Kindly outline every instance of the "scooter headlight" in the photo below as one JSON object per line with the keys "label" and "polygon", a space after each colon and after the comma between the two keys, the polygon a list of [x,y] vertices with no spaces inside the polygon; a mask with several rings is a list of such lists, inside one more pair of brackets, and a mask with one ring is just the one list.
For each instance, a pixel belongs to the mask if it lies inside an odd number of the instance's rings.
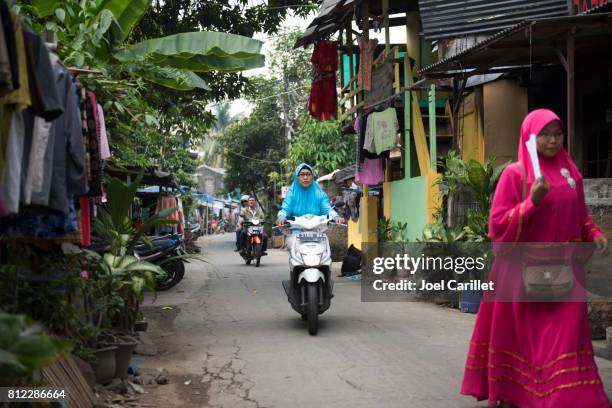
{"label": "scooter headlight", "polygon": [[303,255],[303,259],[305,267],[306,266],[316,266],[320,265],[320,259],[321,261],[320,255],[310,254],[308,255]]}

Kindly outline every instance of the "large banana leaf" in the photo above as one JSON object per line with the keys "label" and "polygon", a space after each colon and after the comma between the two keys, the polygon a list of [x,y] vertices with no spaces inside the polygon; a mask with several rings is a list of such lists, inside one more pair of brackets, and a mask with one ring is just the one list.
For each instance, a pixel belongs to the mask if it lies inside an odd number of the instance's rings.
{"label": "large banana leaf", "polygon": [[134,27],[146,12],[151,3],[151,0],[105,0],[102,4],[102,9],[107,9],[112,12],[116,19],[117,23],[112,25],[109,32],[112,45],[120,45],[128,36]]}
{"label": "large banana leaf", "polygon": [[138,61],[146,61],[161,66],[183,69],[199,72],[209,71],[213,70],[218,71],[232,72],[262,67],[264,63],[264,57],[260,53],[263,42],[250,38],[233,34],[214,32],[192,32],[177,34],[165,37],[146,40],[119,51],[114,54],[117,59],[123,62]]}
{"label": "large banana leaf", "polygon": [[32,0],[32,4],[37,10],[39,17],[46,17],[52,15],[55,11],[60,5],[60,0]]}
{"label": "large banana leaf", "polygon": [[144,68],[138,71],[142,77],[151,82],[176,90],[187,91],[199,88],[206,90],[210,90],[209,86],[202,78],[192,71],[186,70],[181,70],[173,68],[153,67],[152,69]]}

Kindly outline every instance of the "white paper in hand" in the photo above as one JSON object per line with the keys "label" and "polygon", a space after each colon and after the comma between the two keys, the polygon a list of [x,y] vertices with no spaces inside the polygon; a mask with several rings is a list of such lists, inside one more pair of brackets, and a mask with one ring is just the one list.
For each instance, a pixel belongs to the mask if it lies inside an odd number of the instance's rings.
{"label": "white paper in hand", "polygon": [[533,168],[534,174],[536,180],[541,178],[542,176],[539,160],[537,152],[537,147],[536,136],[535,134],[531,134],[526,144],[531,160]]}

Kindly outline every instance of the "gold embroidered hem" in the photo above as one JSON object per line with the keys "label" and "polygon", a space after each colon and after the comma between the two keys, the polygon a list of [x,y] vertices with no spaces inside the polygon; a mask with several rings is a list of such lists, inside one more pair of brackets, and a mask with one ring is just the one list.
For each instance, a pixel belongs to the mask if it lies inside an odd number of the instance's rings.
{"label": "gold embroidered hem", "polygon": [[[488,346],[488,352],[502,354],[509,356],[517,360],[526,365],[530,368],[537,371],[542,371],[551,367],[558,362],[571,357],[578,356],[592,356],[594,352],[587,350],[572,352],[562,354],[549,362],[540,366],[529,363],[526,358],[519,355],[509,350],[503,349],[496,349]],[[472,358],[485,358],[487,354],[480,354],[468,353],[468,356]],[[489,343],[479,342],[471,342],[472,345],[477,346],[487,346]]]}
{"label": "gold embroidered hem", "polygon": [[509,369],[514,371],[522,375],[532,381],[536,384],[541,385],[551,381],[560,375],[568,373],[578,372],[597,371],[596,366],[584,366],[572,367],[559,370],[556,371],[546,378],[544,379],[538,379],[532,375],[520,369],[509,364],[491,365],[492,364],[476,366],[466,364],[466,369],[472,370],[493,369]]}
{"label": "gold embroidered hem", "polygon": [[492,382],[496,382],[509,381],[515,383],[519,385],[528,392],[540,398],[549,396],[554,393],[561,390],[586,385],[600,385],[602,381],[596,380],[587,380],[579,381],[568,383],[558,385],[549,390],[543,392],[539,392],[527,385],[518,380],[511,377],[503,376],[496,378],[490,378],[489,380]]}

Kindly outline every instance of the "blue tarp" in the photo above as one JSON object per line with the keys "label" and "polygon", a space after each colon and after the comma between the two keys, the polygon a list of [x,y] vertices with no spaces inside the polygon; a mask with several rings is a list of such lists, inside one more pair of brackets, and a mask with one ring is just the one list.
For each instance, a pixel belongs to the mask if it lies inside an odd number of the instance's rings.
{"label": "blue tarp", "polygon": [[205,202],[212,205],[214,202],[214,197],[210,196],[212,195],[204,194],[194,194],[193,196],[202,202]]}

